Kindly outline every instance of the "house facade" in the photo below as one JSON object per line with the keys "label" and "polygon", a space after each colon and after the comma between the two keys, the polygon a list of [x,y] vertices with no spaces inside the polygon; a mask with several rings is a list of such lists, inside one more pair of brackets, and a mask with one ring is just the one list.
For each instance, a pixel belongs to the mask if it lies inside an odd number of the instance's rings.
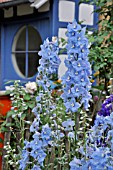
{"label": "house facade", "polygon": [[[96,24],[98,19],[97,14],[93,13],[95,6],[89,4],[83,3],[79,4],[79,0],[0,0],[0,90],[4,90],[5,87],[5,83],[11,80],[20,80],[24,83],[30,81],[35,81],[37,72],[37,68],[39,65],[39,61],[40,57],[38,55],[38,51],[40,50],[40,46],[47,37],[51,40],[52,36],[57,36],[58,38],[63,37],[61,38],[66,38],[65,34],[66,30],[67,24],[75,19],[80,22],[81,20],[83,26],[86,25],[89,29],[92,28],[98,29]],[[63,61],[67,55],[63,53],[60,57],[62,61],[59,70],[59,78],[63,75],[65,71],[65,67]],[[91,31],[88,32],[91,33]]]}

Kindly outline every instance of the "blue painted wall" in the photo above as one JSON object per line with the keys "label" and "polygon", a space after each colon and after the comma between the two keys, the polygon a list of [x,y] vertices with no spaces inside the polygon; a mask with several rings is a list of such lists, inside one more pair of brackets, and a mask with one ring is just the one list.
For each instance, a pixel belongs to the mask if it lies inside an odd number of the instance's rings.
{"label": "blue painted wall", "polygon": [[[13,66],[12,59],[12,46],[14,38],[19,29],[23,26],[29,24],[36,28],[39,33],[40,33],[42,39],[42,43],[48,36],[51,39],[52,36],[58,36],[58,29],[61,28],[66,28],[68,23],[66,22],[59,22],[58,13],[59,0],[53,0],[52,2],[51,0],[50,11],[48,12],[40,13],[31,15],[29,18],[29,16],[15,17],[15,16],[11,19],[2,19],[0,26],[0,41],[1,39],[0,48],[0,89],[3,90],[6,82],[12,80],[19,79],[24,82],[31,81],[35,81],[36,77],[36,75],[35,75],[31,78],[23,78],[18,75],[15,70]],[[71,0],[69,1],[76,2],[75,8],[75,17],[78,22],[79,4],[79,0]],[[97,26],[96,24],[98,20],[98,18],[97,14],[94,14],[94,25],[92,26],[87,26],[90,28],[94,28],[94,26],[97,30]]]}

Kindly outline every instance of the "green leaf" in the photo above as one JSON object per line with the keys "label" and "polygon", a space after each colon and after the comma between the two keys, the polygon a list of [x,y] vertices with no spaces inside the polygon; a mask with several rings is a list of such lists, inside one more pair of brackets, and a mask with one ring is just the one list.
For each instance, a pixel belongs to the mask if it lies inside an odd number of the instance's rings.
{"label": "green leaf", "polygon": [[5,84],[14,83],[14,80],[10,80],[6,82],[5,83]]}
{"label": "green leaf", "polygon": [[99,85],[101,86],[92,86],[92,89],[104,90],[104,85]]}
{"label": "green leaf", "polygon": [[9,130],[7,128],[3,127],[1,127],[0,131],[3,132],[7,132]]}
{"label": "green leaf", "polygon": [[8,95],[12,92],[9,90],[8,90],[4,93],[7,95]]}
{"label": "green leaf", "polygon": [[21,109],[22,111],[23,109],[23,111],[28,109],[28,105],[24,105],[26,106],[22,106]]}
{"label": "green leaf", "polygon": [[15,115],[14,110],[13,112],[12,110],[8,112],[6,117],[8,118],[9,117],[13,115],[14,113]]}
{"label": "green leaf", "polygon": [[60,48],[59,54],[61,54],[67,51],[66,48],[62,48],[61,50]]}
{"label": "green leaf", "polygon": [[31,98],[30,94],[26,94],[25,96],[24,94],[24,100],[30,100]]}
{"label": "green leaf", "polygon": [[3,143],[3,139],[1,137],[0,139],[0,143]]}
{"label": "green leaf", "polygon": [[10,127],[14,124],[11,123],[8,123],[7,122],[6,127]]}
{"label": "green leaf", "polygon": [[113,42],[113,35],[110,37]]}
{"label": "green leaf", "polygon": [[61,38],[61,42],[63,43],[67,41],[63,38]]}
{"label": "green leaf", "polygon": [[25,119],[26,115],[27,114],[22,114],[21,119]]}
{"label": "green leaf", "polygon": [[33,109],[35,106],[35,102],[31,102],[33,103],[28,103],[29,108]]}
{"label": "green leaf", "polygon": [[4,121],[1,126],[5,126],[6,125],[6,121]]}

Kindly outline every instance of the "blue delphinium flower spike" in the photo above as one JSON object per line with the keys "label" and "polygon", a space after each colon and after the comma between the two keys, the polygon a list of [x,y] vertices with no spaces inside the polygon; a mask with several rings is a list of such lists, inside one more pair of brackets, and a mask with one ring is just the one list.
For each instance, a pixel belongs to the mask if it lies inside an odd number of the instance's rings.
{"label": "blue delphinium flower spike", "polygon": [[88,45],[88,41],[86,37],[85,36],[85,28],[81,28],[81,27],[75,20],[72,24],[68,24],[67,28],[67,32],[68,42],[66,47],[67,49],[68,58],[66,59],[65,60],[65,64],[68,69],[65,74],[62,78],[62,83],[64,87],[62,97],[64,101],[65,107],[66,105],[66,110],[67,112],[71,111],[72,112],[76,112],[83,104],[83,106],[86,110],[89,106],[89,101],[91,97],[89,91],[91,87],[91,83],[90,82],[89,77],[91,74],[91,67],[89,62],[88,61],[88,56],[89,52]]}
{"label": "blue delphinium flower spike", "polygon": [[49,86],[50,87],[51,87],[51,83],[50,79],[51,80],[53,75],[57,75],[58,73],[58,68],[60,64],[60,59],[58,55],[59,51],[58,42],[57,40],[50,42],[48,38],[44,41],[44,43],[45,44],[41,45],[41,51],[39,51],[39,55],[41,56],[40,62],[39,60],[40,66],[38,68],[37,82],[39,86],[42,86],[44,90],[47,90]]}

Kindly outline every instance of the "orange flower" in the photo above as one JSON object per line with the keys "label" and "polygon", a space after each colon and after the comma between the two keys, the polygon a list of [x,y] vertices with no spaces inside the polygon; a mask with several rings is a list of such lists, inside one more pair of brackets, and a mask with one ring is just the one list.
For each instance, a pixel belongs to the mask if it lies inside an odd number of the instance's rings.
{"label": "orange flower", "polygon": [[92,79],[89,81],[92,83],[94,83],[94,80]]}
{"label": "orange flower", "polygon": [[61,83],[62,79],[61,81],[60,79],[54,82],[56,84],[59,83],[57,84]]}
{"label": "orange flower", "polygon": [[93,74],[95,77],[101,73],[98,71]]}

